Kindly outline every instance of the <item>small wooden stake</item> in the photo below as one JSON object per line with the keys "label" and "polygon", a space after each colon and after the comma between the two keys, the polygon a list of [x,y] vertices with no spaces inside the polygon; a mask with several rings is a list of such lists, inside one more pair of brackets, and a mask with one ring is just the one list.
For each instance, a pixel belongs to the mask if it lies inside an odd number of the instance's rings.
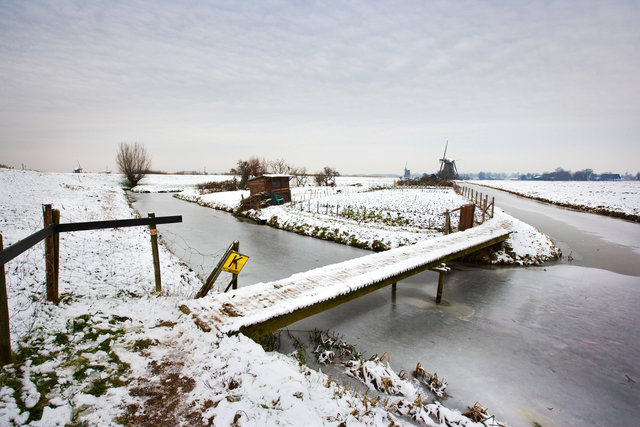
{"label": "small wooden stake", "polygon": [[[0,365],[4,365],[11,362],[10,330],[9,320],[8,303],[4,263],[0,267]],[[0,233],[0,251],[3,251],[3,239]]]}
{"label": "small wooden stake", "polygon": [[[159,294],[161,291],[161,276],[159,258],[159,252],[157,240],[157,230],[155,224],[149,225],[151,241],[153,259],[155,278],[155,291]],[[155,218],[155,213],[148,213],[148,218]]]}

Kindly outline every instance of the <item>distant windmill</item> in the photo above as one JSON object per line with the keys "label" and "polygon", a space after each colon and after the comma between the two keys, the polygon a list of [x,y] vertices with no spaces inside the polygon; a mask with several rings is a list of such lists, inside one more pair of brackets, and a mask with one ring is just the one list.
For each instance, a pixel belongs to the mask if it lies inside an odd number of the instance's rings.
{"label": "distant windmill", "polygon": [[405,165],[403,176],[404,179],[410,179],[411,177],[411,172],[408,168],[407,170],[407,162]]}
{"label": "distant windmill", "polygon": [[447,140],[443,156],[440,160],[440,169],[438,173],[438,178],[443,179],[450,180],[457,179],[458,175],[457,168],[455,162],[455,160],[451,160],[446,158],[446,154],[448,146],[448,142]]}
{"label": "distant windmill", "polygon": [[75,173],[82,173],[83,171],[83,169],[80,164],[78,160],[77,163],[78,161],[78,168],[76,168],[72,171]]}

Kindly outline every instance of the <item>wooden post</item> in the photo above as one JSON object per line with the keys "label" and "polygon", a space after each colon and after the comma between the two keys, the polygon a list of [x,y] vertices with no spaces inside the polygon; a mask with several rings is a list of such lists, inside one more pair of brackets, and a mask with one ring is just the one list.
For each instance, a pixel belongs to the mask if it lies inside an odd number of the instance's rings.
{"label": "wooden post", "polygon": [[492,197],[491,208],[492,206],[491,214],[491,218],[495,217],[494,216],[495,202],[495,197]]}
{"label": "wooden post", "polygon": [[436,302],[437,304],[441,303],[443,290],[445,274],[447,274],[443,271],[440,271],[439,274],[438,282],[438,286],[436,298]]}
{"label": "wooden post", "polygon": [[[161,292],[161,276],[159,258],[159,253],[157,239],[157,230],[155,224],[149,225],[151,241],[154,268],[155,278],[155,291],[159,293]],[[155,218],[155,213],[148,213],[148,218]]]}
{"label": "wooden post", "polygon": [[485,217],[488,209],[488,195],[485,195],[484,203],[483,216],[483,222],[485,221]]}
{"label": "wooden post", "polygon": [[[231,252],[234,246],[235,240],[227,249],[220,260],[216,266],[212,271],[203,285],[194,298],[201,298],[207,295],[207,294],[212,287],[222,270],[221,270],[224,263]],[[233,281],[229,283],[232,285]]]}
{"label": "wooden post", "polygon": [[[59,252],[60,234],[57,232],[53,234],[54,256],[54,280],[56,292],[56,295],[60,294],[58,290],[59,284]],[[53,212],[53,224],[60,224],[60,210],[54,208]]]}
{"label": "wooden post", "polygon": [[[11,362],[10,328],[9,322],[8,301],[6,286],[6,282],[4,264],[0,265],[0,367]],[[3,251],[3,239],[0,233],[0,251]]]}
{"label": "wooden post", "polygon": [[[231,284],[232,282],[232,289],[236,290],[238,287],[238,274],[233,274]],[[237,252],[239,252],[239,241],[235,239],[232,245],[232,249]]]}
{"label": "wooden post", "polygon": [[442,263],[438,266],[430,269],[439,273],[438,283],[438,287],[435,301],[437,304],[441,303],[444,284],[445,274],[452,269],[444,264],[446,263]]}
{"label": "wooden post", "polygon": [[445,233],[443,234],[447,235],[450,234],[451,231],[450,216],[449,210],[446,210],[445,215]]}
{"label": "wooden post", "polygon": [[[45,239],[44,243],[45,245],[45,256],[46,278],[46,290],[47,300],[56,304],[58,303],[58,291],[57,284],[55,280],[56,276],[55,269],[56,262],[55,258],[54,241],[53,234]],[[43,207],[43,211],[44,227],[46,228],[54,224],[51,204],[45,204]]]}

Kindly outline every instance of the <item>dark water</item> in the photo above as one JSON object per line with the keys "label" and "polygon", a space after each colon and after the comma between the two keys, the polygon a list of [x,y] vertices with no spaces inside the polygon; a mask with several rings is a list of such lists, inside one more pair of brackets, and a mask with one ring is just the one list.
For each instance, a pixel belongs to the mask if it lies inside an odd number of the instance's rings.
{"label": "dark water", "polygon": [[[513,215],[545,231],[574,261],[563,260],[543,267],[521,268],[483,268],[457,264],[446,280],[443,305],[433,303],[438,274],[426,272],[399,283],[395,293],[386,288],[292,325],[294,330],[329,329],[337,331],[367,354],[388,352],[394,369],[411,371],[417,363],[449,381],[447,406],[463,409],[479,401],[500,419],[512,425],[638,425],[636,410],[640,399],[640,269],[640,225],[619,220],[560,209],[498,192],[497,205]],[[293,273],[363,255],[370,252],[292,234],[237,220],[230,215],[174,199],[167,195],[137,195],[136,208],[142,212],[155,211],[156,215],[183,214],[184,224],[166,226],[204,253],[214,252],[238,238],[242,251],[252,257],[240,276],[241,285],[285,277]]]}

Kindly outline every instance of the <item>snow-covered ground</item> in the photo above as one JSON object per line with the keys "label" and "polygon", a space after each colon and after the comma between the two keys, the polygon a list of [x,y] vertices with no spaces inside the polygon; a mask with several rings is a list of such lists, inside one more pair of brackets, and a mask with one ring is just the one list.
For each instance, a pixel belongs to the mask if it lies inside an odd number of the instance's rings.
{"label": "snow-covered ground", "polygon": [[[362,183],[351,177],[343,184],[339,183],[334,187],[307,187],[291,188],[293,203],[264,208],[259,211],[250,211],[245,214],[272,226],[306,235],[364,248],[382,250],[413,244],[442,235],[445,225],[445,212],[454,210],[470,201],[446,187],[417,188],[392,187],[393,182],[386,178],[364,178]],[[559,257],[559,252],[549,238],[532,227],[506,214],[501,209],[495,208],[495,219],[509,221],[513,231],[504,250],[493,254],[493,258],[483,260],[497,264],[517,264],[524,265],[537,264]],[[176,197],[218,209],[235,212],[243,197],[248,197],[248,191],[239,191],[202,194],[195,188],[187,188]],[[451,214],[452,227],[456,227],[459,220],[459,211]],[[478,208],[476,212],[477,220],[482,218]]]}
{"label": "snow-covered ground", "polygon": [[[160,294],[155,293],[149,236],[145,226],[107,230],[64,233],[60,235],[60,304],[45,303],[43,244],[39,244],[5,265],[12,348],[16,353],[15,362],[0,369],[0,425],[64,425],[68,424],[185,425],[381,425],[417,423],[440,426],[449,421],[471,426],[469,419],[432,401],[435,397],[415,380],[393,376],[384,360],[354,361],[348,368],[366,384],[390,395],[389,399],[372,399],[345,388],[320,372],[313,371],[293,358],[265,350],[245,337],[202,332],[178,307],[202,286],[195,274],[161,246],[160,253],[163,288]],[[51,174],[0,169],[0,230],[6,247],[42,228],[42,203],[50,203],[61,212],[61,223],[126,218],[134,215],[121,188],[119,175]],[[165,190],[175,184],[164,182]]]}
{"label": "snow-covered ground", "polygon": [[592,212],[625,217],[640,221],[640,181],[525,181],[503,180],[499,181],[487,180],[478,180],[470,182],[486,186],[506,190],[524,196],[564,206]]}

